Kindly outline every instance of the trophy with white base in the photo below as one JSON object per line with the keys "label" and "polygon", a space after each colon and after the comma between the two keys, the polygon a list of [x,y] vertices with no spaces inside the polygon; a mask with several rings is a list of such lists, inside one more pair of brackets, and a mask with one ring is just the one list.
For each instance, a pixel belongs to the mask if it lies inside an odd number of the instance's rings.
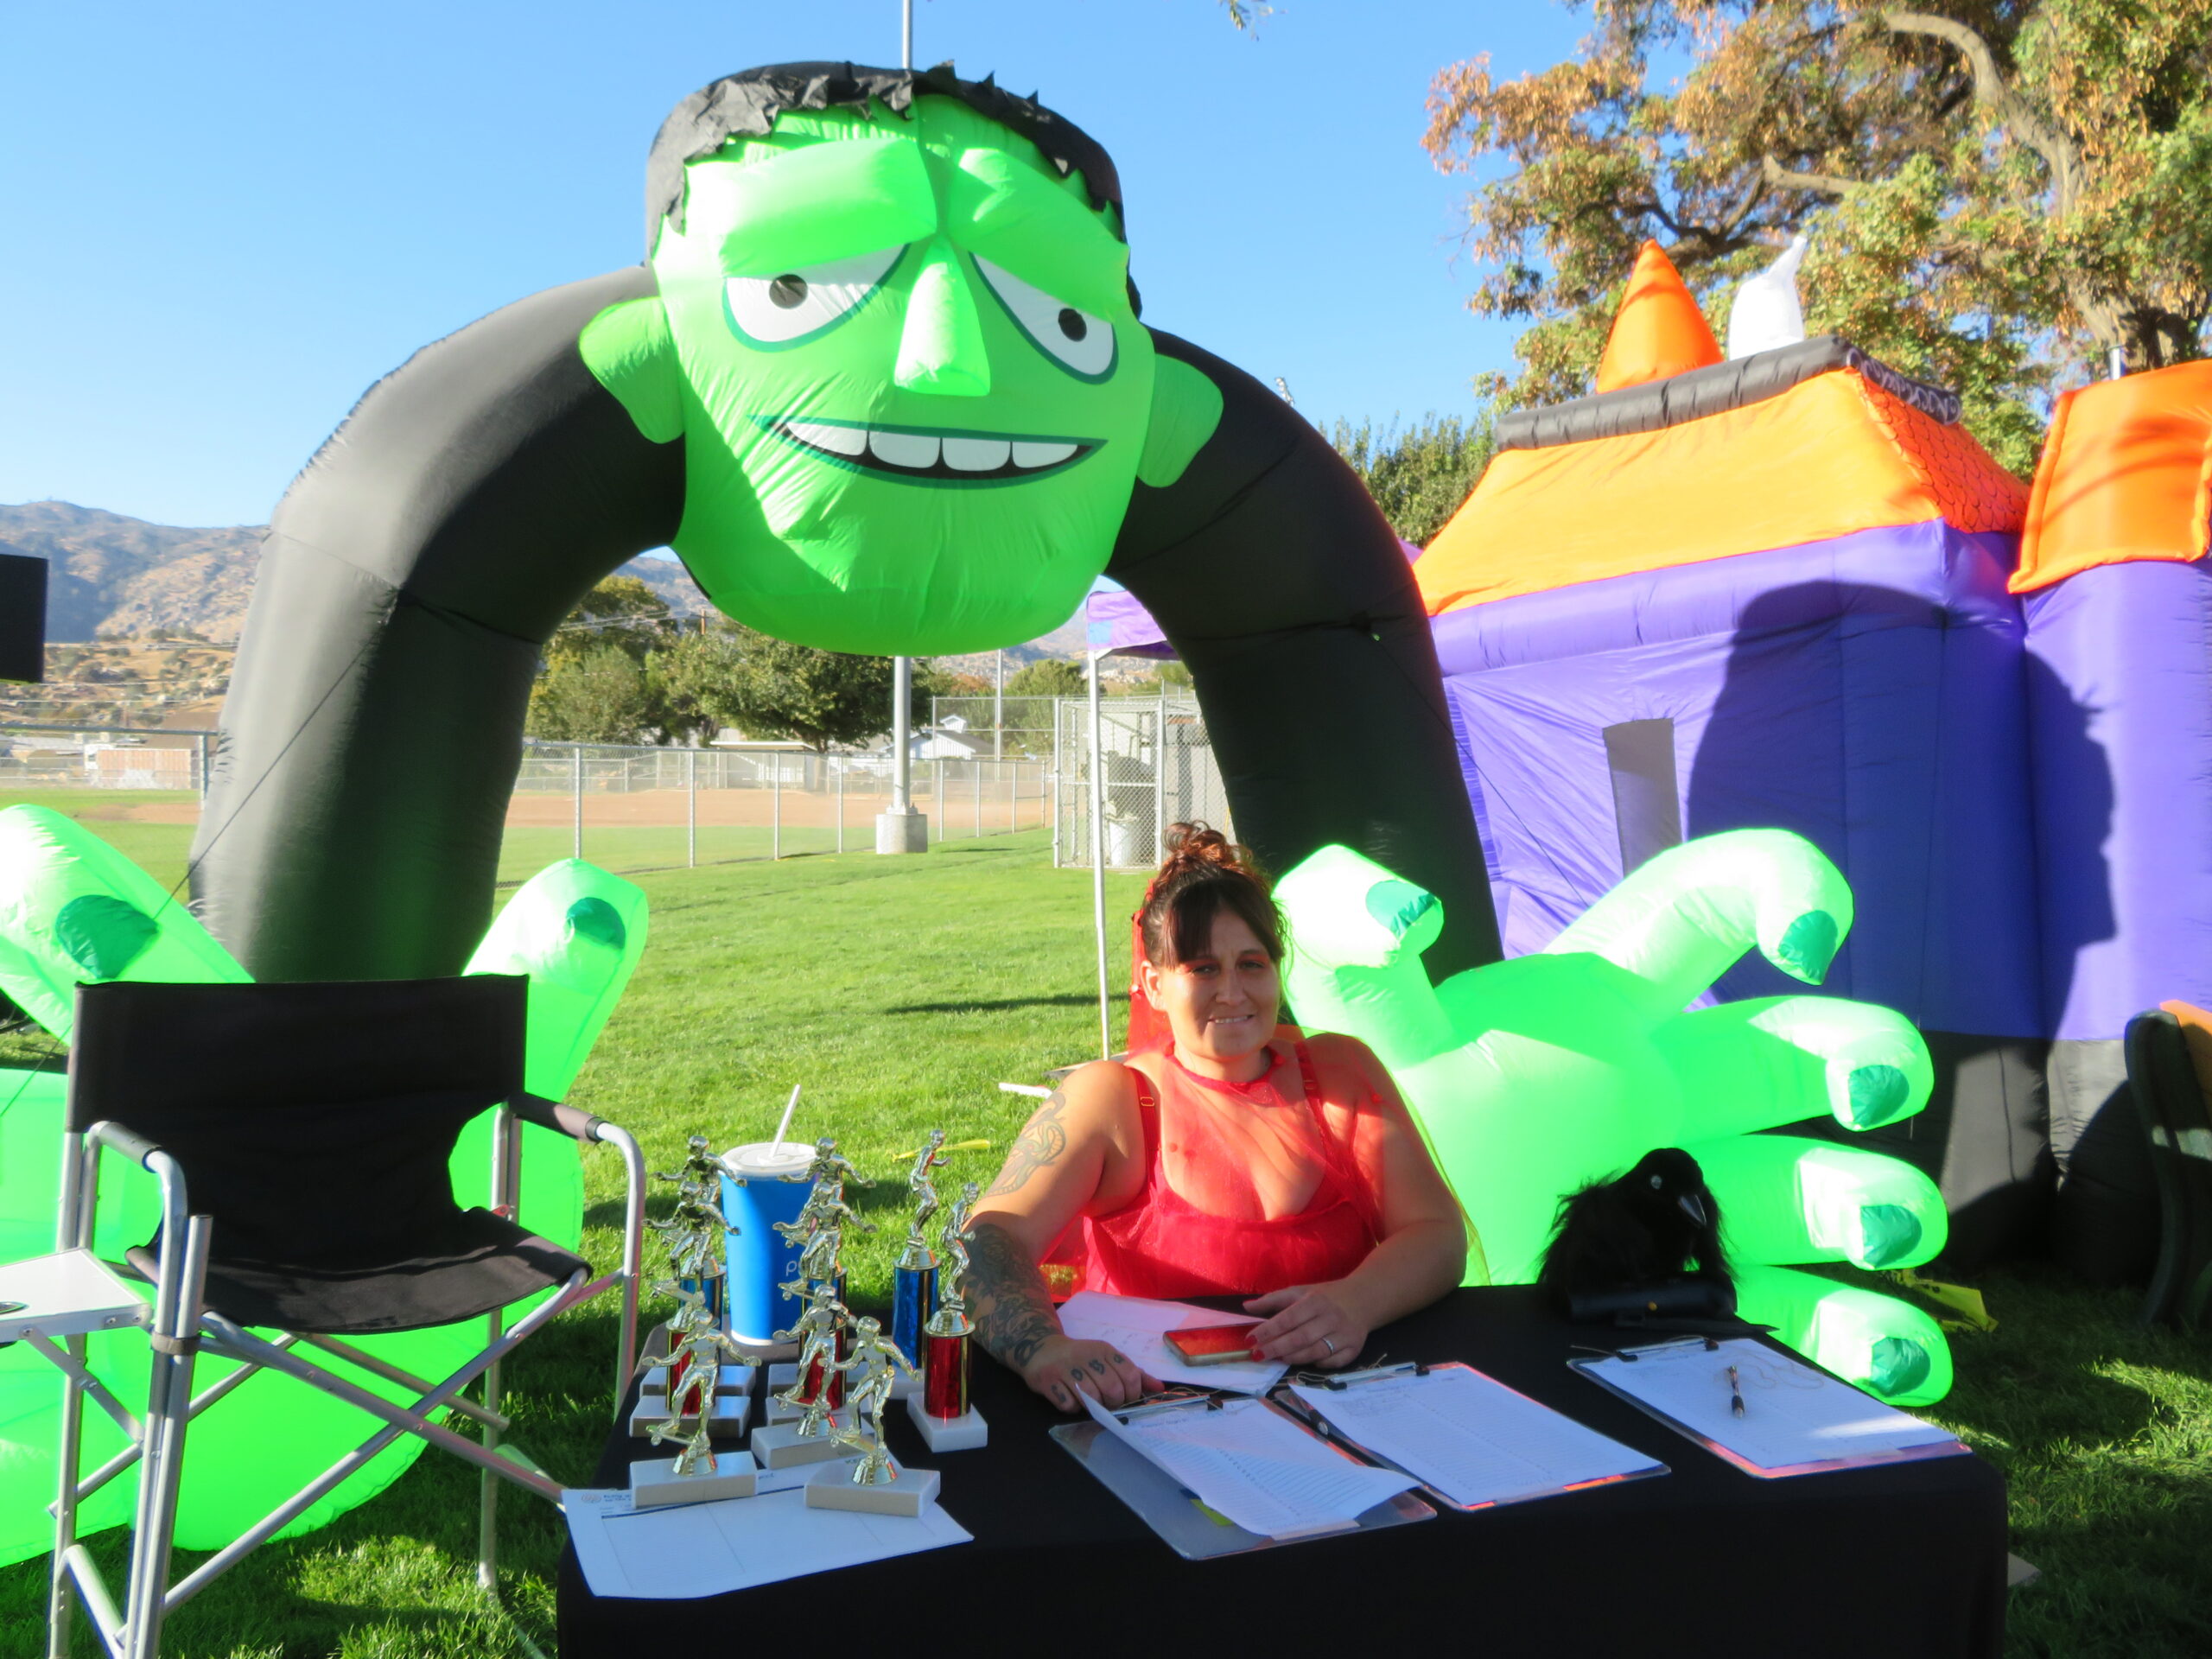
{"label": "trophy with white base", "polygon": [[[749,1378],[742,1367],[755,1363],[716,1322],[697,1291],[669,1279],[655,1284],[657,1292],[676,1295],[682,1306],[669,1326],[671,1350],[664,1372],[665,1389],[659,1396],[642,1394],[631,1427],[658,1445],[675,1440],[683,1447],[671,1465],[655,1460],[631,1465],[630,1483],[633,1503],[639,1508],[753,1496],[756,1476],[753,1458],[746,1451],[716,1454],[710,1443],[713,1434],[741,1433],[749,1404]],[[733,1393],[721,1386],[731,1372],[746,1382]]]}
{"label": "trophy with white base", "polygon": [[964,1281],[969,1264],[968,1244],[969,1217],[981,1191],[976,1182],[964,1184],[961,1198],[950,1207],[940,1237],[939,1306],[924,1328],[923,1383],[919,1394],[908,1395],[906,1403],[910,1418],[932,1452],[978,1448],[987,1443],[988,1426],[969,1401],[969,1340],[975,1327],[963,1306]]}
{"label": "trophy with white base", "polygon": [[[777,1342],[801,1341],[800,1355],[789,1370],[790,1385],[769,1396],[766,1422],[752,1435],[753,1454],[763,1467],[776,1469],[846,1457],[847,1448],[836,1436],[842,1427],[835,1414],[843,1402],[845,1355],[850,1318],[838,1294],[843,1279],[840,1255],[843,1226],[849,1222],[868,1231],[875,1230],[842,1202],[842,1185],[850,1166],[836,1154],[834,1142],[825,1140],[817,1144],[814,1187],[797,1219],[772,1224],[786,1239],[804,1238],[799,1279],[781,1287],[789,1294],[805,1296],[806,1308],[791,1329],[773,1333]],[[786,1369],[779,1365],[771,1370],[772,1385]]]}
{"label": "trophy with white base", "polygon": [[851,1356],[834,1363],[841,1372],[860,1371],[859,1380],[847,1391],[852,1419],[850,1427],[830,1429],[830,1437],[841,1446],[863,1453],[849,1472],[842,1465],[820,1469],[806,1484],[806,1506],[914,1516],[936,1499],[940,1484],[937,1471],[899,1466],[890,1456],[883,1437],[882,1414],[890,1398],[893,1379],[901,1370],[912,1376],[913,1369],[894,1342],[883,1335],[878,1319],[865,1316],[856,1322]]}

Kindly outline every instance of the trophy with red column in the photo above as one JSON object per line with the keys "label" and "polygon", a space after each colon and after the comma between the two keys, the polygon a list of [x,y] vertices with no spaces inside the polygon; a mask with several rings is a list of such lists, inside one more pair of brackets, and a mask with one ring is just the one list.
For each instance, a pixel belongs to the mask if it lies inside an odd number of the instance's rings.
{"label": "trophy with red column", "polygon": [[969,1342],[975,1327],[963,1306],[964,1282],[969,1263],[968,1243],[969,1216],[981,1192],[976,1182],[965,1183],[960,1198],[948,1209],[939,1240],[938,1274],[938,1306],[923,1327],[923,1382],[920,1394],[906,1399],[909,1416],[932,1452],[955,1451],[983,1446],[987,1440],[987,1426],[981,1414],[974,1410],[969,1398]]}

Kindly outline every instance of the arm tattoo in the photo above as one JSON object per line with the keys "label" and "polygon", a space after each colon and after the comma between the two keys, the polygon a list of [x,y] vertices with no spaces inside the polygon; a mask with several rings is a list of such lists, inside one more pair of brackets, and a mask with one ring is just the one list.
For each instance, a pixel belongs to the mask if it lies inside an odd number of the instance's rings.
{"label": "arm tattoo", "polygon": [[1009,1195],[1022,1187],[1037,1170],[1049,1166],[1057,1161],[1067,1146],[1067,1134],[1059,1119],[1066,1103],[1063,1093],[1056,1092],[1035,1113],[1014,1142],[1005,1166],[989,1191],[988,1196]]}
{"label": "arm tattoo", "polygon": [[966,1303],[982,1347],[1011,1369],[1022,1371],[1045,1342],[1062,1334],[1042,1274],[1019,1243],[1001,1227],[986,1219],[973,1224],[969,1241],[970,1263],[966,1282]]}

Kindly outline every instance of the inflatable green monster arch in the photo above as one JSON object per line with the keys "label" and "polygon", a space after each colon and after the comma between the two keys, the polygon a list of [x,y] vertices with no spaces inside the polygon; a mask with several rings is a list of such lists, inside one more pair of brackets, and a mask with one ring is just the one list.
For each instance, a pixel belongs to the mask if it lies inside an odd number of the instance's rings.
{"label": "inflatable green monster arch", "polygon": [[1839,1374],[1900,1405],[1939,1400],[1952,1382],[1948,1347],[1935,1320],[1898,1300],[1794,1271],[1787,1264],[1847,1261],[1864,1268],[1905,1268],[1929,1261],[1943,1248],[1948,1221],[1935,1184],[1902,1161],[1825,1141],[1758,1133],[1816,1116],[1859,1132],[1917,1113],[1928,1101],[1933,1073],[1923,1039],[1894,1011],[1834,997],[1781,996],[1692,1009],[1690,1004],[1753,945],[1785,974],[1817,985],[1853,920],[1851,893],[1834,867],[1807,841],[1781,830],[1738,830],[1678,845],[1642,864],[1539,952],[1431,982],[1421,958],[1443,923],[1435,897],[1346,848],[1324,849],[1284,878],[1278,890],[1292,938],[1287,985],[1301,1020],[1363,1038],[1389,1065],[1482,1239],[1491,1274],[1500,1282],[1532,1282],[1564,1195],[1622,1173],[1653,1147],[1684,1145],[1697,1159],[1718,1201],[1742,1313]]}
{"label": "inflatable green monster arch", "polygon": [[954,73],[785,64],[725,78],[683,102],[661,130],[647,164],[646,265],[536,295],[434,344],[371,391],[288,493],[264,547],[194,859],[196,907],[242,963],[264,979],[372,978],[454,971],[482,930],[539,646],[592,583],[639,552],[668,543],[722,610],[785,639],[879,655],[963,652],[1014,645],[1062,624],[1106,569],[1147,605],[1192,668],[1243,835],[1280,868],[1332,841],[1361,847],[1447,898],[1456,929],[1439,950],[1456,968],[1497,957],[1497,932],[1425,617],[1394,536],[1356,478],[1310,425],[1247,375],[1139,321],[1115,168],[1094,140],[1037,103]]}

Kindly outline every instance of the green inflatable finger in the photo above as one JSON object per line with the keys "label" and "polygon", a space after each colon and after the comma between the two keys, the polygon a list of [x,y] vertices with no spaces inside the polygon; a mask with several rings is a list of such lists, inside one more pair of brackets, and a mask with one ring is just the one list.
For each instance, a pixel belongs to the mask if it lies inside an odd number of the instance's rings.
{"label": "green inflatable finger", "polygon": [[524,974],[531,979],[525,1081],[530,1091],[549,1099],[563,1099],[619,1001],[645,949],[648,934],[647,903],[639,887],[581,860],[571,858],[547,867],[518,889],[499,914],[465,969],[467,973]]}
{"label": "green inflatable finger", "polygon": [[1904,1018],[1892,1010],[1834,997],[1784,996],[1723,1004],[1663,1020],[1652,1028],[1652,1040],[1680,1077],[1732,1078],[1736,1087],[1694,1095],[1685,1110],[1684,1139],[1754,1132],[1826,1114],[1853,1131],[1878,1128],[1923,1110],[1932,1090],[1933,1068],[1924,1040]]}
{"label": "green inflatable finger", "polygon": [[1749,1266],[1736,1274],[1739,1314],[1747,1320],[1772,1326],[1775,1338],[1835,1374],[1897,1407],[1908,1408],[1931,1404],[1948,1395],[1955,1377],[1948,1340],[1932,1317],[1897,1299],[1780,1266]]}
{"label": "green inflatable finger", "polygon": [[1724,1239],[1732,1263],[1773,1264],[1847,1261],[1869,1270],[1919,1266],[1940,1254],[1948,1240],[1948,1217],[1939,1190],[1925,1174],[1898,1160],[1864,1149],[1794,1136],[1755,1135],[1691,1142],[1687,1148],[1698,1161],[1724,1217]]}
{"label": "green inflatable finger", "polygon": [[0,988],[50,1033],[67,1040],[73,1025],[74,988],[82,982],[243,982],[249,976],[176,897],[74,820],[46,808],[21,804],[0,810]]}

